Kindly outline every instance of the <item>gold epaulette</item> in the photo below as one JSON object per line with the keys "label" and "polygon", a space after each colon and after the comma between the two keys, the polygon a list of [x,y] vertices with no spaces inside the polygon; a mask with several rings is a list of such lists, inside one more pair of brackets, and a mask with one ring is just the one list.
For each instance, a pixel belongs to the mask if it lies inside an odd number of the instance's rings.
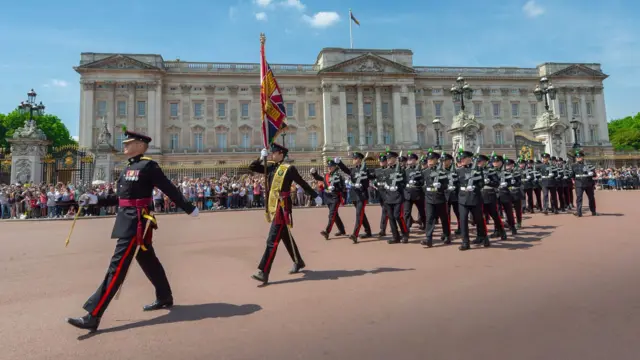
{"label": "gold epaulette", "polygon": [[144,156],[140,158],[142,159],[140,160],[152,160],[152,158],[151,157]]}

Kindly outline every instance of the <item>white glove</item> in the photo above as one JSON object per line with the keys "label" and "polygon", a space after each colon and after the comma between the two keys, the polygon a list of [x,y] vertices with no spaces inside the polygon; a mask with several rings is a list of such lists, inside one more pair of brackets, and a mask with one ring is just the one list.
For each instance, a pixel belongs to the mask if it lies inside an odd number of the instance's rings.
{"label": "white glove", "polygon": [[588,175],[590,176],[594,176],[594,173],[593,172],[589,172]]}
{"label": "white glove", "polygon": [[508,184],[505,182],[504,182],[500,184],[500,187],[507,187]]}
{"label": "white glove", "polygon": [[440,182],[436,182],[432,184],[434,185],[433,186],[438,189],[441,187],[441,183]]}
{"label": "white glove", "polygon": [[341,162],[341,158],[340,157],[336,157],[335,159],[334,157],[334,162],[337,164]]}
{"label": "white glove", "polygon": [[199,209],[196,207],[191,214],[188,214],[193,217],[197,217],[199,214]]}
{"label": "white glove", "polygon": [[310,171],[311,174],[316,174],[317,172],[318,171],[314,168],[311,168]]}
{"label": "white glove", "polygon": [[315,203],[318,204],[322,204],[322,198],[321,196],[317,196],[315,199]]}
{"label": "white glove", "polygon": [[260,153],[260,157],[263,159],[268,157],[268,152],[266,148],[263,148]]}
{"label": "white glove", "polygon": [[474,190],[474,186],[467,186],[466,189],[468,191],[472,191]]}

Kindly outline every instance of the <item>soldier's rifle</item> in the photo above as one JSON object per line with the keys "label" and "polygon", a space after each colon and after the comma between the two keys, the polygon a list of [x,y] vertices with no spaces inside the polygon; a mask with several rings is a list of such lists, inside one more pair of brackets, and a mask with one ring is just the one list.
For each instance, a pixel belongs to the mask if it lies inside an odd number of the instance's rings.
{"label": "soldier's rifle", "polygon": [[480,151],[480,146],[477,146],[471,169],[472,171],[468,180],[467,189],[473,189],[473,185],[474,181],[478,180],[478,178],[474,177],[474,173],[477,169],[477,163],[479,159]]}
{"label": "soldier's rifle", "polygon": [[399,159],[402,155],[404,151],[401,151],[396,161],[394,172],[394,178],[392,179],[392,183],[388,188],[388,190],[393,191],[397,191],[397,182],[399,178],[400,174],[399,173],[400,167],[400,163]]}
{"label": "soldier's rifle", "polygon": [[[365,168],[366,164],[366,160],[369,154],[368,152],[367,152],[362,160],[360,167],[356,175],[356,182],[354,185],[357,189],[361,188],[361,182],[363,179],[363,172]],[[367,177],[368,179],[368,174]]]}

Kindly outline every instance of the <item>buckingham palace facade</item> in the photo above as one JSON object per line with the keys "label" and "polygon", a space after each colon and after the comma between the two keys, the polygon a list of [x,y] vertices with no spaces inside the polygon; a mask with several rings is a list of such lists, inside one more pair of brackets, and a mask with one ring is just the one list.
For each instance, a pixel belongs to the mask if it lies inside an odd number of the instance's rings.
{"label": "buckingham palace facade", "polygon": [[[552,111],[564,121],[578,120],[577,140],[583,147],[610,148],[602,81],[607,78],[597,63],[545,63],[534,68],[502,67],[442,67],[414,66],[411,50],[385,50],[326,48],[319,53],[314,64],[270,64],[283,94],[289,126],[283,138],[277,139],[301,156],[317,157],[322,151],[331,152],[354,150],[381,151],[386,148],[411,149],[433,147],[438,139],[445,150],[452,140],[447,131],[461,104],[453,100],[450,90],[457,77],[461,75],[473,90],[472,98],[465,101],[465,109],[484,125],[477,138],[484,151],[513,153],[515,133],[535,140],[531,132],[537,118],[544,110],[544,102],[538,102],[533,92],[541,77],[547,77],[557,90],[557,98],[549,103]],[[262,147],[260,132],[260,65],[256,63],[191,62],[178,60],[165,61],[160,54],[82,53],[79,65],[73,68],[81,75],[79,143],[84,148],[94,148],[105,125],[111,133],[114,147],[121,148],[122,125],[153,137],[149,150],[166,160],[250,158]],[[567,147],[574,142],[572,131],[565,133]],[[437,117],[442,125],[437,135],[432,123]]]}

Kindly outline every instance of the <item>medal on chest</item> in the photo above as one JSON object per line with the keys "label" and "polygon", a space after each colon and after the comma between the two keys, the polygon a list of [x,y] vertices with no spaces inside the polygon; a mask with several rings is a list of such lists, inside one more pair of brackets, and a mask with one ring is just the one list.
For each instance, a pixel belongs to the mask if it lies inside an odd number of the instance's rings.
{"label": "medal on chest", "polygon": [[139,179],[139,170],[127,170],[125,174],[125,180],[130,181],[138,181]]}

